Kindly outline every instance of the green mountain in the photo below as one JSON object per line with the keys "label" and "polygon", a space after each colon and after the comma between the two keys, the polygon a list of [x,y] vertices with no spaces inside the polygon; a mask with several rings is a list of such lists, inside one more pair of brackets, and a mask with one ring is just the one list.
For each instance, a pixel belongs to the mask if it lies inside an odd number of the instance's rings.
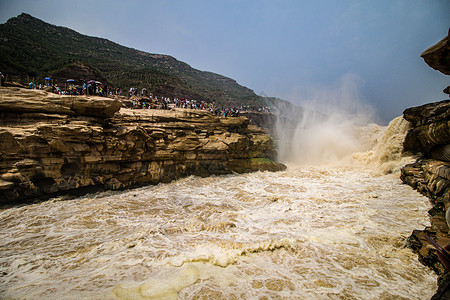
{"label": "green mountain", "polygon": [[224,105],[265,105],[264,97],[256,95],[252,90],[240,85],[234,80],[214,73],[197,70],[169,55],[152,54],[123,46],[105,39],[83,35],[68,28],[52,25],[22,12],[19,16],[10,19],[5,23],[0,25],[0,71],[8,75],[8,79],[26,83],[34,78],[35,82],[44,82],[44,77],[52,77],[60,86],[68,79],[98,80],[114,88],[119,87],[125,91],[131,87],[146,88],[155,95],[160,96],[175,97],[211,101]]}

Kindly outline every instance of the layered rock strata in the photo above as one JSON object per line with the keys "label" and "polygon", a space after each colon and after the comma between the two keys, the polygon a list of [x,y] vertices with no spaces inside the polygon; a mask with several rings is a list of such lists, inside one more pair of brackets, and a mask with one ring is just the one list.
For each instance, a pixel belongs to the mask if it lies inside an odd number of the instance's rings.
{"label": "layered rock strata", "polygon": [[[450,162],[448,150],[450,145],[450,101],[441,101],[407,109],[404,112],[404,118],[410,122],[412,127],[407,134],[404,143],[404,149],[415,154],[421,154],[421,158],[415,163],[407,165],[402,170],[401,179],[426,196],[430,198],[434,207],[431,212],[434,218],[439,218],[443,220],[445,211],[450,205]],[[448,228],[444,228],[443,232],[447,234]]]}
{"label": "layered rock strata", "polygon": [[[431,226],[421,230],[415,230],[408,241],[410,247],[418,253],[420,261],[434,269],[439,275],[439,287],[437,292],[431,299],[450,299],[450,276],[439,261],[434,248],[430,246],[423,235],[431,235],[440,245],[450,245],[450,239],[449,230],[444,213],[450,208],[450,101],[442,101],[404,110],[404,118],[412,123],[412,127],[405,139],[404,149],[409,152],[422,154],[422,158],[415,163],[405,166],[402,171],[401,179],[431,199],[433,207],[429,212],[431,217]],[[450,43],[448,35],[441,41],[424,51],[421,56],[430,67],[450,76]],[[444,93],[449,93],[450,86],[444,89]]]}
{"label": "layered rock strata", "polygon": [[431,226],[421,230],[415,230],[408,241],[409,246],[419,255],[419,261],[432,268],[440,277],[439,291],[434,298],[439,300],[442,295],[450,296],[450,277],[437,258],[435,250],[425,239],[425,234],[434,238],[439,244],[444,245],[450,244],[449,230],[445,218],[445,212],[450,206],[450,163],[448,150],[450,145],[450,101],[442,101],[404,110],[404,118],[411,122],[412,128],[406,136],[404,146],[405,150],[417,154],[421,153],[421,159],[414,163],[406,166],[402,169],[401,176],[402,180],[429,198],[433,206],[430,212]]}
{"label": "layered rock strata", "polygon": [[175,110],[168,111],[156,110],[133,110],[121,108],[120,101],[106,98],[61,96],[41,91],[12,88],[0,88],[0,194],[0,205],[14,204],[66,193],[80,193],[108,189],[114,190],[169,181],[189,175],[207,176],[214,174],[240,173],[261,170],[277,171],[285,169],[284,165],[274,162],[276,154],[271,137],[256,126],[251,126],[246,117],[220,118],[205,111]]}
{"label": "layered rock strata", "polygon": [[450,161],[450,155],[445,153],[450,141],[450,100],[445,101],[431,103],[416,107],[406,109],[403,114],[405,119],[411,123],[413,128],[408,133],[405,139],[404,148],[406,150],[414,153],[421,152],[424,156],[428,156],[440,160]]}

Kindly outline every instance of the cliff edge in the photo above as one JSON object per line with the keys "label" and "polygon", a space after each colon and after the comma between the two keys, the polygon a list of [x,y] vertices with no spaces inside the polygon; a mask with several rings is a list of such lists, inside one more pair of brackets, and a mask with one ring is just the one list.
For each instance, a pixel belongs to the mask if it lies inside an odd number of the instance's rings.
{"label": "cliff edge", "polygon": [[38,90],[0,87],[0,193],[0,206],[33,201],[37,199],[46,199],[59,194],[79,194],[100,190],[116,190],[169,181],[189,175],[208,176],[235,172],[240,173],[262,170],[278,171],[286,169],[284,165],[274,162],[276,154],[271,137],[258,127],[249,125],[248,119],[244,117],[221,118],[204,111],[180,110],[134,110],[121,108],[121,101],[102,97],[62,96]]}
{"label": "cliff edge", "polygon": [[[440,245],[450,245],[450,230],[446,222],[445,213],[450,207],[450,101],[446,100],[407,109],[403,112],[404,118],[410,122],[412,126],[405,139],[404,144],[405,151],[422,155],[415,163],[407,165],[401,171],[401,180],[429,198],[433,207],[429,212],[430,216],[431,226],[421,230],[414,230],[408,241],[408,246],[417,253],[421,262],[430,267],[439,275],[438,291],[431,299],[450,299],[450,276],[438,259],[435,250],[426,240],[424,235],[428,235],[434,238]],[[447,37],[428,49],[421,55],[429,66],[450,76],[450,45]]]}
{"label": "cliff edge", "polygon": [[450,119],[448,115],[450,111],[450,101],[444,101],[406,110],[403,117],[410,121],[413,127],[409,132],[405,141],[405,149],[414,153],[422,153],[421,158],[414,163],[405,166],[401,172],[401,180],[429,198],[433,208],[429,211],[431,226],[421,230],[414,230],[407,243],[418,255],[421,262],[430,267],[439,275],[439,291],[432,299],[448,299],[450,295],[450,277],[438,259],[435,250],[426,240],[424,234],[429,235],[442,245],[450,244],[450,231],[446,222],[445,213],[450,206],[450,161],[449,157],[450,143]]}
{"label": "cliff edge", "polygon": [[[450,75],[450,41],[449,37],[450,33],[450,27],[449,30],[449,34],[440,41],[434,45],[425,50],[421,55],[425,62],[432,68],[441,72],[446,75]],[[443,90],[443,92],[450,95],[450,85]]]}
{"label": "cliff edge", "polygon": [[434,45],[425,50],[421,55],[424,60],[430,67],[443,73],[443,74],[450,75],[450,42],[449,38],[450,32],[450,27],[449,30],[449,34],[440,41]]}

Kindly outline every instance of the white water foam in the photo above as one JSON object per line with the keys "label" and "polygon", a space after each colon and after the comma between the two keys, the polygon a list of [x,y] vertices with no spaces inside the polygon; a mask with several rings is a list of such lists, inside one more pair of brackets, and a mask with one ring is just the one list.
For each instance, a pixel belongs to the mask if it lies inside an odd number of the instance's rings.
{"label": "white water foam", "polygon": [[398,173],[405,164],[414,162],[417,158],[411,154],[403,152],[403,142],[409,129],[411,128],[411,124],[401,116],[399,116],[390,122],[388,126],[376,137],[370,150],[359,153],[355,153],[351,156],[357,161],[373,167],[381,171],[386,174],[389,173]]}
{"label": "white water foam", "polygon": [[0,265],[2,274],[1,295],[15,299],[129,299],[178,298],[183,299],[212,298],[233,299],[272,298],[329,299],[341,298],[358,299],[370,298],[383,299],[399,298],[418,299],[432,295],[436,285],[434,274],[418,262],[416,255],[404,247],[406,239],[413,229],[429,225],[425,214],[430,207],[427,199],[419,195],[392,175],[382,175],[373,171],[348,168],[290,167],[287,171],[275,173],[266,172],[205,178],[190,177],[175,182],[118,193],[104,193],[68,201],[49,201],[27,206],[5,209],[0,212]]}
{"label": "white water foam", "polygon": [[298,127],[292,145],[294,161],[303,165],[291,164],[285,172],[259,172],[241,175],[215,176],[207,178],[190,177],[170,183],[122,192],[111,192],[91,195],[68,201],[55,200],[0,210],[0,294],[2,298],[21,299],[334,299],[428,299],[436,290],[436,275],[417,260],[417,256],[404,245],[412,230],[429,226],[427,212],[431,205],[427,199],[400,182],[398,176],[386,173],[395,172],[407,159],[401,151],[401,143],[409,126],[403,119],[396,119],[386,128],[364,122],[366,114],[357,109],[349,114],[329,104],[327,113],[305,115]]}

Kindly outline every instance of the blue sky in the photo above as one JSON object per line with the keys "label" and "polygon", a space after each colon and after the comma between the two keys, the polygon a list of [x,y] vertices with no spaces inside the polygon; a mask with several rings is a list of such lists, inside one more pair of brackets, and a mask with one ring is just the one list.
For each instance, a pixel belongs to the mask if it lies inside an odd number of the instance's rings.
{"label": "blue sky", "polygon": [[49,23],[70,28],[87,35],[106,38],[122,45],[153,53],[168,54],[198,69],[217,73],[233,78],[239,83],[252,89],[258,94],[262,92],[269,96],[279,97],[300,105],[304,102],[313,98],[342,93],[347,86],[353,87],[349,93],[360,101],[372,105],[379,116],[379,121],[386,122],[401,114],[405,108],[448,98],[442,91],[450,82],[449,77],[428,67],[419,56],[425,49],[439,41],[447,34],[450,23],[450,3],[446,0],[396,0],[350,1],[262,0],[194,0],[190,1],[174,0],[125,1],[45,0],[36,1],[24,0],[0,0],[0,24],[24,11]]}

